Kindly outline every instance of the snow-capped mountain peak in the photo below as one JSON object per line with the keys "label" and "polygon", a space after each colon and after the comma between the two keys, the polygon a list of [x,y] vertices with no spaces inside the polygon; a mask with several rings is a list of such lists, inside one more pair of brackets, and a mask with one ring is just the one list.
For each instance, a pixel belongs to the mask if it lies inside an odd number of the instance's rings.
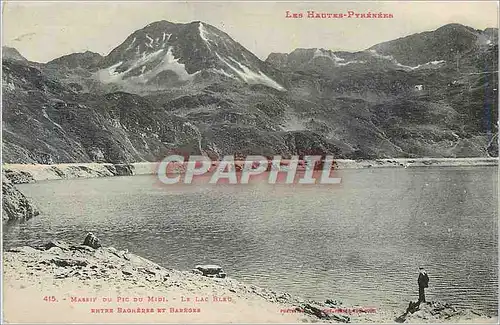
{"label": "snow-capped mountain peak", "polygon": [[194,81],[196,76],[203,72],[203,76],[215,76],[219,78],[230,78],[251,84],[258,83],[280,90],[286,90],[268,74],[272,69],[225,33],[210,25],[199,21],[186,24],[178,24],[165,21],[159,21],[150,24],[140,30],[133,33],[121,44],[102,60],[97,76],[104,83],[131,83],[139,85],[152,84],[159,86],[173,82],[187,82]]}

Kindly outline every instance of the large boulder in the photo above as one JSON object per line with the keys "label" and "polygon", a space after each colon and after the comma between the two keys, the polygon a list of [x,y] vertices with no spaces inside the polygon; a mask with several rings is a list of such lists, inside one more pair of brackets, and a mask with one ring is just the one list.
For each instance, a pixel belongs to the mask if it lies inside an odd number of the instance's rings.
{"label": "large boulder", "polygon": [[320,319],[325,320],[333,320],[337,322],[348,323],[350,322],[350,318],[349,316],[341,315],[330,313],[328,313],[324,310],[320,306],[308,303],[306,303],[301,307],[299,308],[302,312],[315,316]]}
{"label": "large boulder", "polygon": [[34,183],[35,181],[33,175],[28,172],[24,171],[19,171],[8,169],[3,169],[4,175],[4,176],[14,184],[19,184]]}
{"label": "large boulder", "polygon": [[85,237],[83,245],[86,246],[96,249],[102,247],[99,241],[99,240],[93,233],[89,232]]}
{"label": "large boulder", "polygon": [[395,322],[402,323],[419,323],[426,322],[439,323],[445,321],[451,322],[460,320],[462,322],[468,320],[474,322],[485,319],[491,319],[491,317],[482,312],[470,309],[459,309],[448,303],[437,301],[425,302],[427,303],[410,302],[407,311],[395,319]]}
{"label": "large boulder", "polygon": [[33,204],[31,200],[26,197],[23,193],[18,190],[10,180],[5,177],[5,174],[2,174],[2,200],[3,198],[2,216],[3,220],[10,220],[8,221],[18,220],[22,221],[30,219],[35,216],[39,215],[40,212],[37,207]]}
{"label": "large boulder", "polygon": [[217,265],[197,265],[193,271],[193,273],[199,274],[205,276],[210,277],[225,278],[227,274],[223,271],[222,267]]}
{"label": "large boulder", "polygon": [[117,173],[114,175],[119,176],[130,176],[134,175],[134,166],[129,164],[114,164],[115,172]]}
{"label": "large boulder", "polygon": [[70,248],[70,247],[67,243],[60,241],[57,240],[53,240],[47,243],[43,246],[45,250],[49,250],[52,248],[58,248],[64,251],[69,250]]}

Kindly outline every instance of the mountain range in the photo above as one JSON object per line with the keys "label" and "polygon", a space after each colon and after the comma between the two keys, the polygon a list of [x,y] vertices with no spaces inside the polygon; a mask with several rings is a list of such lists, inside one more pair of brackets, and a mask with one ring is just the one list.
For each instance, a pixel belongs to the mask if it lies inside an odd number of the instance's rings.
{"label": "mountain range", "polygon": [[157,21],[136,31],[105,56],[93,52],[73,53],[45,63],[30,62],[15,49],[3,47],[3,161],[12,163],[123,162],[157,161],[173,152],[187,154],[207,154],[214,158],[230,154],[292,155],[331,154],[338,158],[359,159],[409,157],[479,157],[498,156],[498,29],[479,30],[458,24],[451,24],[429,31],[382,43],[358,52],[332,51],[320,48],[297,49],[289,53],[271,53],[264,62],[224,32],[206,23],[198,21],[185,24]]}

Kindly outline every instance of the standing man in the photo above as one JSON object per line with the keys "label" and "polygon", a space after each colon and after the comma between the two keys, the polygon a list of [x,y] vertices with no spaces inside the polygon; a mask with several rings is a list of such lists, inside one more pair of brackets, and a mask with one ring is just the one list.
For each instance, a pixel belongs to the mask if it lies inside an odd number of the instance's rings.
{"label": "standing man", "polygon": [[429,278],[426,272],[423,267],[419,267],[419,275],[418,279],[419,291],[419,297],[418,304],[420,304],[422,302],[426,302],[425,298],[425,294],[424,290],[428,287]]}

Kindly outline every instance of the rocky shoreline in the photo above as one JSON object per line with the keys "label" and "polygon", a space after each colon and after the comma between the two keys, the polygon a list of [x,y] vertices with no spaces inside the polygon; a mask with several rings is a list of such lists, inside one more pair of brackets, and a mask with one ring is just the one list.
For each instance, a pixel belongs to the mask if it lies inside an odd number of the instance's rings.
{"label": "rocky shoreline", "polygon": [[13,184],[19,184],[32,183],[38,181],[58,180],[65,179],[88,178],[123,176],[144,175],[153,174],[155,165],[154,163],[115,164],[107,163],[70,163],[68,164],[56,164],[52,165],[32,164],[3,164],[2,169],[4,174]]}
{"label": "rocky shoreline", "polygon": [[[371,323],[404,322],[408,323],[465,322],[478,322],[495,323],[496,319],[472,310],[460,310],[446,303],[432,302],[411,310],[391,311],[383,310],[369,311],[365,309],[348,307],[333,298],[322,303],[308,300],[242,283],[230,277],[208,277],[192,271],[182,271],[166,268],[125,250],[90,245],[88,240],[85,245],[74,245],[58,241],[52,241],[40,247],[22,247],[10,249],[4,252],[4,315],[7,322],[40,322],[42,318],[46,322],[106,322],[219,323],[237,322],[278,323],[320,322],[327,323]],[[38,308],[43,314],[32,312]],[[402,301],[402,306],[408,305]]]}
{"label": "rocky shoreline", "polygon": [[[45,165],[39,164],[4,164],[3,167],[5,174],[14,184],[29,183],[39,181],[83,178],[122,176],[145,175],[153,175],[157,174],[158,162],[142,162],[138,163],[117,164],[107,163],[76,163]],[[343,159],[335,160],[335,168],[340,170],[347,169],[380,168],[410,168],[433,167],[453,167],[498,166],[498,157],[493,158],[401,158],[369,160],[351,160]]]}

